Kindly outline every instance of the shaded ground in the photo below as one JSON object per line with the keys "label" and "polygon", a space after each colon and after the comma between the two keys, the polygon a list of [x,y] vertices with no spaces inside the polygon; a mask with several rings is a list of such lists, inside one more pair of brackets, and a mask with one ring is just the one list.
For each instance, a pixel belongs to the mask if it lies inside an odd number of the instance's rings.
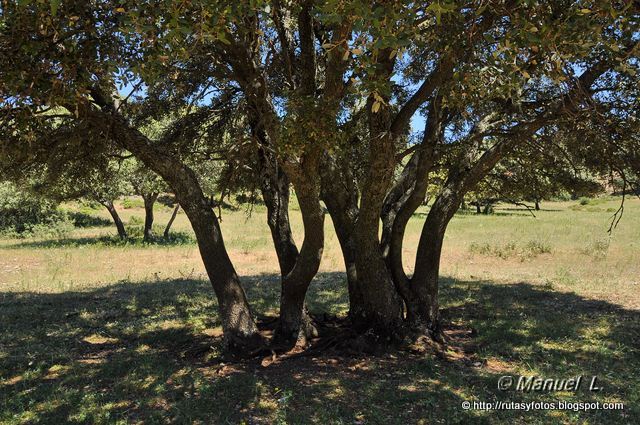
{"label": "shaded ground", "polygon": [[[338,423],[361,424],[450,423],[578,423],[637,424],[640,420],[640,313],[601,301],[586,299],[572,293],[555,292],[546,286],[523,283],[510,285],[445,279],[442,292],[443,316],[448,325],[475,329],[469,357],[418,356],[407,353],[390,353],[376,357],[343,357],[331,351],[281,362],[220,364],[220,329],[215,313],[215,299],[207,282],[195,280],[162,280],[150,282],[124,282],[95,290],[54,294],[0,292],[0,423],[266,423]],[[497,381],[501,375],[534,374],[548,378],[597,375],[604,390],[598,393],[527,394],[497,391]],[[487,412],[461,409],[462,401],[624,401],[625,411],[511,411]],[[326,273],[319,275],[310,292],[310,310],[343,313],[347,307],[342,273]],[[273,314],[277,306],[278,276],[260,275],[243,280],[257,313]]]}

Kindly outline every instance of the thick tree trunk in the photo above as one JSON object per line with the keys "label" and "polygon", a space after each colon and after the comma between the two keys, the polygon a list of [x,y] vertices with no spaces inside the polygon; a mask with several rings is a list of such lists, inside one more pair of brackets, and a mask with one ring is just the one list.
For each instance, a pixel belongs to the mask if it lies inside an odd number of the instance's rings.
{"label": "thick tree trunk", "polygon": [[360,209],[354,230],[354,239],[356,243],[356,265],[359,289],[363,297],[359,310],[353,312],[352,317],[357,330],[366,332],[370,330],[384,340],[396,337],[402,324],[403,314],[402,302],[396,290],[382,253],[379,239],[380,215],[385,197],[393,175],[394,163],[394,148],[389,137],[378,131],[372,131],[372,140],[377,145],[372,150],[368,166],[371,170],[363,185]]}
{"label": "thick tree trunk", "polygon": [[144,240],[149,241],[153,238],[153,231],[154,213],[153,208],[159,194],[157,193],[152,193],[150,194],[142,196],[144,203],[145,214],[144,229]]}
{"label": "thick tree trunk", "polygon": [[175,221],[177,215],[180,208],[180,204],[176,204],[174,208],[171,216],[166,226],[164,231],[163,236],[165,239],[169,238],[170,230],[174,221]]}
{"label": "thick tree trunk", "polygon": [[439,273],[440,260],[445,232],[449,222],[459,207],[461,200],[461,193],[454,190],[449,190],[445,187],[434,203],[430,210],[422,230],[417,252],[414,274],[410,282],[410,291],[412,296],[407,299],[407,320],[412,327],[432,331],[435,335],[440,331],[438,293]]}
{"label": "thick tree trunk", "polygon": [[540,203],[538,199],[536,197],[535,202],[535,210],[538,211],[540,210]]}
{"label": "thick tree trunk", "polygon": [[260,336],[250,311],[246,296],[239,279],[225,249],[219,225],[213,211],[208,205],[206,198],[198,188],[184,194],[174,186],[175,192],[182,207],[190,221],[196,236],[201,256],[217,297],[224,334],[228,349],[233,353],[243,354],[261,346],[263,342]]}
{"label": "thick tree trunk", "polygon": [[101,203],[109,212],[115,224],[120,239],[126,239],[127,235],[125,227],[112,201],[101,201]]}
{"label": "thick tree trunk", "polygon": [[245,293],[225,248],[218,221],[201,188],[195,173],[175,156],[161,150],[137,129],[130,126],[127,120],[118,114],[112,102],[96,89],[92,93],[96,103],[102,107],[102,111],[95,110],[88,104],[80,105],[83,116],[111,135],[117,144],[131,152],[147,166],[161,176],[171,188],[189,220],[195,233],[202,259],[216,295],[227,349],[232,353],[244,355],[264,346],[264,342],[252,317]]}
{"label": "thick tree trunk", "polygon": [[[395,339],[401,334],[403,326],[403,303],[398,293],[384,258],[379,237],[380,223],[380,216],[386,196],[391,185],[396,164],[395,157],[395,137],[389,130],[390,118],[390,109],[385,106],[373,111],[374,100],[370,98],[367,104],[369,127],[369,153],[366,166],[368,170],[362,185],[360,207],[354,230],[354,239],[356,243],[356,265],[359,289],[364,299],[359,310],[353,312],[352,318],[357,331],[371,333],[384,342]],[[389,60],[377,71],[382,78],[388,76],[393,68],[393,60]]]}

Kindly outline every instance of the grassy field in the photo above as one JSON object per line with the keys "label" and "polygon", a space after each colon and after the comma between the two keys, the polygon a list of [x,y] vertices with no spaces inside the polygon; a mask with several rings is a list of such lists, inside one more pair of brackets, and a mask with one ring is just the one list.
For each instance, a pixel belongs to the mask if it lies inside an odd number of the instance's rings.
{"label": "grassy field", "polygon": [[[332,351],[288,360],[225,364],[220,362],[220,330],[213,295],[184,215],[180,214],[173,229],[178,235],[169,243],[118,242],[111,226],[82,228],[61,239],[0,239],[0,423],[245,423],[249,424],[298,423],[376,424],[437,423],[577,423],[640,424],[640,200],[627,200],[624,217],[610,238],[607,231],[611,217],[620,199],[606,199],[545,203],[534,219],[527,211],[501,205],[494,215],[484,216],[465,211],[453,218],[446,237],[441,270],[443,318],[451,329],[473,330],[462,356],[425,356],[396,352],[373,357],[345,357]],[[278,270],[262,208],[256,206],[249,217],[246,210],[223,211],[222,226],[228,248],[257,314],[277,314]],[[311,311],[344,314],[348,304],[339,246],[328,222],[326,248],[322,266],[308,296]],[[523,393],[496,389],[501,375],[537,375],[547,378],[598,377],[602,392]],[[461,408],[464,401],[488,402],[519,401],[624,402],[622,411],[524,410],[485,411]],[[419,211],[410,223],[405,244],[407,268],[411,267],[425,211]],[[136,202],[118,205],[125,222],[137,227],[144,212]],[[171,209],[157,206],[157,224],[165,225]],[[294,232],[300,237],[301,221],[293,210]],[[91,212],[106,219],[106,210]]]}

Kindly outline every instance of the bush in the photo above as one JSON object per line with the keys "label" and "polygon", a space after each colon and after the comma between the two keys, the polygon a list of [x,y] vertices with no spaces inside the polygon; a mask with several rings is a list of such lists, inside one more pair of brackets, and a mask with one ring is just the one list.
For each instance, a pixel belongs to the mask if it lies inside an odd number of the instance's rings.
{"label": "bush", "polygon": [[58,233],[58,230],[67,229],[68,231],[70,221],[64,212],[58,210],[55,202],[25,192],[20,190],[14,185],[8,182],[0,183],[0,229],[4,234],[25,235],[23,236],[46,233],[45,228],[54,228],[53,233]]}
{"label": "bush", "polygon": [[138,199],[125,198],[122,202],[122,207],[125,209],[139,208],[143,208],[144,207],[144,203],[142,200]]}
{"label": "bush", "polygon": [[[164,238],[163,235],[164,227],[159,225],[153,225],[153,235],[151,240],[147,243],[161,245],[177,245],[192,244],[196,242],[193,236],[188,233],[178,231],[174,231],[170,233],[168,238]],[[127,241],[130,244],[143,244],[144,230],[143,226],[136,225],[126,227],[128,236]]]}
{"label": "bush", "polygon": [[23,238],[31,237],[38,238],[55,238],[59,239],[68,237],[75,227],[73,221],[65,217],[64,218],[55,220],[47,223],[41,223],[29,225],[25,231],[17,235],[18,237]]}
{"label": "bush", "polygon": [[140,225],[144,224],[144,220],[141,218],[137,216],[131,216],[128,221],[128,224],[134,226]]}
{"label": "bush", "polygon": [[598,239],[589,242],[586,246],[582,247],[579,251],[581,254],[589,256],[595,259],[604,259],[607,255],[610,243],[609,239]]}
{"label": "bush", "polygon": [[520,247],[513,240],[503,244],[492,245],[488,243],[472,243],[469,248],[469,251],[473,253],[488,256],[492,256],[504,259],[507,259],[511,257],[518,257],[523,261],[526,259],[534,258],[542,254],[551,253],[551,247],[548,243],[536,240],[532,240]]}
{"label": "bush", "polygon": [[87,210],[83,209],[79,211],[70,211],[66,213],[72,221],[76,227],[84,228],[89,227],[104,227],[113,225],[113,221],[92,214],[93,210]]}

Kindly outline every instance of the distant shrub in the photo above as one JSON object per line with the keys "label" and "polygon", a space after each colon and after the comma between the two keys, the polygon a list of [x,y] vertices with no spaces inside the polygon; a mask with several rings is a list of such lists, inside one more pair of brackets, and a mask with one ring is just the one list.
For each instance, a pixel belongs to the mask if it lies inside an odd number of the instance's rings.
{"label": "distant shrub", "polygon": [[52,228],[53,233],[58,233],[62,229],[68,229],[70,222],[65,213],[57,209],[57,204],[50,200],[30,194],[20,190],[14,185],[8,182],[0,183],[0,231],[6,235],[21,235],[26,236],[45,233],[44,228]]}
{"label": "distant shrub", "polygon": [[87,210],[92,213],[88,213],[86,209],[83,209],[79,211],[73,211],[67,212],[68,216],[72,220],[74,225],[81,228],[92,227],[104,227],[113,225],[112,221],[92,214],[95,211],[91,210]]}
{"label": "distant shrub", "polygon": [[173,207],[176,203],[177,202],[174,196],[166,194],[162,194],[157,198],[157,202],[167,207]]}
{"label": "distant shrub", "polygon": [[[170,233],[168,238],[164,238],[163,235],[164,227],[153,225],[153,235],[150,241],[145,242],[150,244],[167,245],[179,245],[196,243],[194,237],[188,233],[178,231],[174,231]],[[144,233],[144,226],[136,225],[127,228],[127,235],[128,233],[127,243],[134,244],[143,243]]]}
{"label": "distant shrub", "polygon": [[551,253],[551,247],[548,243],[536,240],[532,240],[522,246],[518,246],[517,242],[511,241],[501,244],[493,245],[489,243],[472,243],[469,248],[469,251],[473,253],[488,256],[492,256],[504,259],[507,259],[513,257],[518,257],[522,260],[533,258],[539,255],[547,253]]}
{"label": "distant shrub", "polygon": [[129,219],[128,223],[133,226],[138,226],[143,224],[144,222],[145,221],[141,218],[137,216],[131,216]]}
{"label": "distant shrub", "polygon": [[60,239],[68,237],[75,228],[73,221],[66,217],[46,223],[40,223],[28,226],[26,230],[18,236],[25,238],[27,237],[53,239],[51,238]]}
{"label": "distant shrub", "polygon": [[86,212],[90,212],[100,210],[104,207],[99,203],[99,202],[91,200],[84,200],[81,202],[81,206],[80,211]]}
{"label": "distant shrub", "polygon": [[532,240],[527,243],[524,249],[533,256],[537,256],[538,255],[547,253],[551,253],[551,246],[546,242],[536,240]]}
{"label": "distant shrub", "polygon": [[139,199],[125,198],[122,202],[122,207],[125,209],[142,208],[144,207],[144,203],[143,201]]}
{"label": "distant shrub", "polygon": [[601,259],[605,258],[608,252],[609,247],[610,243],[608,239],[598,239],[590,242],[579,250],[583,255],[586,255],[596,259]]}

